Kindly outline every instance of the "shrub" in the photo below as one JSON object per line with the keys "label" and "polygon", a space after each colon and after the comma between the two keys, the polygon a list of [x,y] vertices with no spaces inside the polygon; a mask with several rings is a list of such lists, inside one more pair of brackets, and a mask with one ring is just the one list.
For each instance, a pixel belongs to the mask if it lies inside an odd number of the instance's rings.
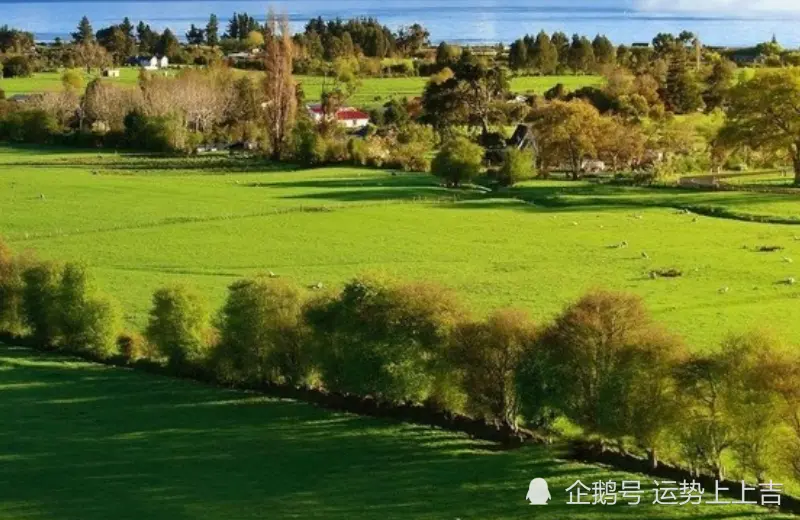
{"label": "shrub", "polygon": [[61,346],[101,357],[108,357],[116,352],[116,342],[119,329],[119,315],[115,306],[110,300],[97,296],[92,286],[90,277],[86,267],[79,264],[67,263],[63,270],[56,296],[55,320],[61,337]]}
{"label": "shrub", "polygon": [[159,354],[147,340],[144,336],[136,332],[122,333],[117,339],[117,350],[123,357],[130,361],[135,361],[141,359],[156,359]]}
{"label": "shrub", "polygon": [[22,301],[24,286],[22,275],[24,268],[22,260],[14,256],[8,247],[0,240],[0,332],[21,335],[24,329]]}
{"label": "shrub", "polygon": [[58,265],[50,263],[38,263],[26,269],[23,273],[23,286],[22,302],[25,324],[30,329],[32,337],[38,344],[45,346],[54,346],[58,337],[57,314],[57,301],[61,274],[61,270]]}
{"label": "shrub", "polygon": [[681,344],[674,338],[666,334],[652,322],[640,298],[622,293],[597,291],[588,294],[567,308],[542,334],[537,344],[539,351],[524,361],[525,383],[522,396],[528,410],[534,412],[551,406],[588,432],[619,441],[641,427],[636,435],[642,443],[655,443],[673,418],[672,410],[661,407],[674,405],[670,381],[671,359],[667,352],[681,352]]}
{"label": "shrub", "polygon": [[183,285],[174,285],[158,289],[153,296],[153,306],[150,312],[148,325],[144,334],[159,354],[167,358],[170,365],[177,368],[183,368],[202,363],[206,358],[209,349],[208,336],[210,325],[210,315],[204,298],[197,292]]}
{"label": "shrub", "polygon": [[302,316],[305,295],[297,286],[284,281],[262,277],[238,281],[230,286],[227,300],[220,314],[218,326],[220,333],[219,347],[215,353],[215,362],[222,380],[226,380],[297,385],[307,383],[312,369],[306,340],[307,335]]}
{"label": "shrub", "polygon": [[34,65],[31,59],[21,55],[17,55],[9,58],[3,63],[3,77],[7,78],[24,77],[32,77],[34,70]]}
{"label": "shrub", "polygon": [[128,146],[139,149],[157,152],[172,152],[187,151],[191,148],[188,138],[188,133],[180,118],[172,116],[148,116],[136,111],[132,111],[124,118],[125,136]]}
{"label": "shrub", "polygon": [[791,373],[775,342],[770,336],[759,333],[751,333],[743,336],[733,336],[724,341],[721,350],[712,356],[696,355],[680,366],[678,373],[682,398],[681,403],[685,410],[679,433],[679,438],[684,456],[694,467],[709,470],[719,479],[726,478],[726,453],[730,452],[743,471],[762,481],[776,446],[776,442],[786,410],[781,404],[783,384],[792,380],[785,377]]}
{"label": "shrub", "polygon": [[433,161],[431,166],[433,174],[442,178],[452,187],[457,187],[464,182],[468,182],[480,173],[484,152],[483,148],[464,137],[459,136],[446,141]]}
{"label": "shrub", "polygon": [[332,390],[396,401],[408,400],[420,402],[432,396],[432,389],[436,386],[439,363],[445,356],[445,348],[451,331],[461,314],[460,304],[447,292],[437,285],[415,284],[399,285],[371,278],[362,278],[351,281],[336,297],[322,299],[309,307],[305,315],[315,334],[316,355],[324,385]]}
{"label": "shrub", "polygon": [[304,165],[322,164],[326,158],[326,142],[320,135],[315,125],[310,121],[306,119],[302,119],[297,124],[293,131],[294,153],[295,160]]}
{"label": "shrub", "polygon": [[0,126],[0,138],[4,138],[11,141],[42,144],[48,143],[52,140],[53,136],[59,133],[59,125],[55,116],[41,109],[27,109],[12,111],[5,117]]}
{"label": "shrub", "polygon": [[524,353],[535,349],[535,331],[532,321],[526,313],[509,309],[494,312],[485,322],[467,322],[458,326],[453,335],[453,346],[451,352],[451,361],[462,375],[462,388],[467,397],[467,409],[469,413],[482,417],[501,421],[512,427],[516,427],[519,410],[519,402],[515,379],[519,362]]}
{"label": "shrub", "polygon": [[85,83],[83,75],[80,71],[72,69],[71,70],[67,70],[62,74],[61,79],[62,85],[68,90],[72,89],[78,91],[83,90]]}
{"label": "shrub", "polygon": [[512,186],[517,183],[531,178],[535,176],[535,168],[533,151],[527,150],[522,150],[515,148],[507,148],[504,161],[499,173],[499,180],[502,185],[507,186]]}

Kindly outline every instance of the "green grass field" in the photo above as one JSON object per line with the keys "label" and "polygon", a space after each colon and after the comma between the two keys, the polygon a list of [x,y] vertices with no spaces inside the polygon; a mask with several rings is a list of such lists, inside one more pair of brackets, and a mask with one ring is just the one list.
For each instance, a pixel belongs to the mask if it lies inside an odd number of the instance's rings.
{"label": "green grass field", "polygon": [[[7,520],[142,520],[225,520],[255,518],[348,520],[371,519],[495,519],[564,518],[588,520],[656,518],[667,519],[786,518],[752,506],[653,506],[652,479],[560,460],[557,449],[534,446],[511,452],[496,451],[492,445],[430,428],[325,411],[306,404],[205,387],[198,384],[84,363],[0,345],[0,519]],[[582,482],[640,480],[645,493],[640,506],[569,506],[567,489],[579,478]],[[530,508],[524,499],[529,481],[536,477],[547,479],[553,500],[547,507]]]}
{"label": "green grass field", "polygon": [[[476,190],[450,191],[440,187],[432,176],[342,167],[294,171],[286,168],[227,159],[166,159],[55,150],[0,148],[0,232],[16,251],[31,250],[45,258],[86,261],[95,271],[100,287],[120,301],[129,327],[143,326],[154,289],[178,279],[198,287],[218,306],[224,299],[227,286],[238,278],[269,270],[304,284],[340,285],[360,273],[380,271],[403,279],[435,280],[455,289],[478,314],[503,306],[528,308],[539,322],[553,317],[565,304],[595,286],[641,294],[657,319],[685,337],[694,349],[714,348],[727,333],[767,325],[790,339],[800,334],[800,286],[781,283],[791,277],[800,278],[800,227],[746,222],[685,214],[675,208],[700,206],[740,213],[800,220],[800,205],[794,195],[631,188],[558,181],[533,181],[503,194],[484,194]],[[682,278],[650,280],[649,271],[674,267],[684,272]],[[783,251],[761,254],[754,249],[764,245],[784,247]],[[614,247],[626,240],[628,248]]]}
{"label": "green grass field", "polygon": [[[355,106],[371,108],[382,105],[393,98],[413,98],[422,94],[427,78],[421,77],[410,77],[406,78],[363,78],[361,85],[349,102]],[[512,92],[527,92],[543,93],[558,83],[563,83],[571,90],[586,86],[595,86],[601,84],[603,80],[598,76],[552,76],[550,77],[514,77],[511,82]],[[58,91],[62,89],[61,74],[57,72],[35,74],[32,78],[18,78],[0,79],[0,89],[4,90],[7,96],[23,94]],[[298,76],[297,79],[303,86],[306,97],[310,102],[320,100],[324,81],[323,77],[313,76]],[[123,67],[121,71],[121,78],[107,80],[118,84],[132,86],[136,84],[139,72],[137,68]],[[94,76],[86,74],[87,84]]]}

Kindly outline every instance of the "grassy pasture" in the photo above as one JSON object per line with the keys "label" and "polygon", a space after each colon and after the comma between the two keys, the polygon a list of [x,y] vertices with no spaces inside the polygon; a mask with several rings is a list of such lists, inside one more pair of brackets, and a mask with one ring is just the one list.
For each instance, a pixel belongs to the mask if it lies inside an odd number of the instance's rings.
{"label": "grassy pasture", "polygon": [[[413,98],[422,94],[427,78],[421,77],[399,78],[364,78],[350,103],[357,106],[370,108],[382,105],[393,98]],[[512,78],[511,85],[513,92],[533,92],[542,93],[560,82],[572,90],[585,86],[595,86],[604,81],[598,76],[566,76],[532,77],[525,76]],[[0,89],[4,90],[7,96],[22,94],[59,91],[63,88],[61,81],[61,73],[56,72],[36,73],[32,78],[16,78],[0,79]],[[297,79],[303,86],[306,97],[309,101],[320,100],[324,79],[317,76],[298,76]],[[112,78],[107,81],[130,86],[135,85],[138,79],[139,68],[122,67],[120,78]],[[94,75],[86,75],[86,84],[95,77]]]}
{"label": "grassy pasture", "polygon": [[[756,507],[707,505],[653,506],[652,480],[648,478],[559,460],[557,448],[533,447],[511,452],[497,452],[488,444],[429,428],[325,411],[306,404],[205,387],[198,384],[84,363],[61,357],[40,355],[0,344],[0,519],[12,520],[242,519],[246,518],[351,520],[368,519],[496,519],[565,518],[584,520],[656,518],[669,519],[698,518],[787,518]],[[578,479],[585,483],[603,480],[640,480],[645,493],[640,506],[569,506],[567,488]],[[545,508],[530,508],[524,500],[529,480],[537,476],[548,480],[553,501]]]}
{"label": "grassy pasture", "polygon": [[[18,252],[30,249],[47,258],[85,261],[95,270],[100,287],[120,300],[130,327],[143,326],[154,289],[177,278],[196,286],[219,305],[229,284],[237,278],[269,270],[302,283],[335,286],[362,272],[381,271],[400,278],[436,280],[457,290],[478,314],[509,305],[529,309],[538,320],[550,319],[568,301],[597,285],[641,294],[657,318],[686,338],[694,349],[713,348],[725,334],[767,324],[789,339],[800,334],[800,287],[781,283],[791,277],[800,278],[800,227],[746,222],[685,214],[675,208],[700,206],[744,214],[771,215],[800,220],[800,205],[794,195],[628,188],[559,181],[533,181],[502,194],[444,190],[431,176],[342,167],[294,171],[288,168],[224,158],[172,159],[52,150],[0,148],[0,232]],[[650,280],[649,271],[670,268],[683,270],[682,278]],[[773,253],[755,252],[762,245],[777,245],[786,249]],[[626,240],[628,248],[614,247]]]}

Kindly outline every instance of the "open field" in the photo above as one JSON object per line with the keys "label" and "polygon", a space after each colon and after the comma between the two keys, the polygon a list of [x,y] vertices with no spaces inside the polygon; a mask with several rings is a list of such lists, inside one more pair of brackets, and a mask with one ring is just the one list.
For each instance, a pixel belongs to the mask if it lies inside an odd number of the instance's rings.
{"label": "open field", "polygon": [[[379,106],[391,99],[410,98],[421,96],[428,78],[422,77],[410,77],[406,78],[365,78],[361,80],[361,86],[350,101],[354,106],[369,107]],[[541,94],[559,83],[563,83],[570,91],[586,86],[596,86],[601,84],[603,80],[600,76],[523,76],[511,78],[511,90],[516,93],[534,92]],[[299,76],[298,80],[302,83],[307,99],[316,100],[320,98],[322,91],[323,77]]]}
{"label": "open field", "polygon": [[[748,518],[786,518],[755,507],[707,505],[653,506],[652,479],[559,460],[557,449],[534,446],[511,452],[497,452],[488,444],[429,428],[325,411],[306,404],[205,387],[198,384],[105,367],[0,345],[0,520],[96,519],[211,520],[252,518],[350,520],[386,518],[397,519],[497,519],[560,518],[595,520],[615,518]],[[585,483],[603,480],[640,480],[645,493],[640,506],[569,506],[567,488],[578,479]],[[545,509],[530,508],[524,500],[528,482],[535,477],[547,478],[553,500]]]}
{"label": "open field", "polygon": [[[362,107],[371,107],[379,106],[393,98],[413,98],[422,94],[427,78],[421,77],[410,77],[406,78],[365,78],[361,80],[361,86],[350,101],[351,104]],[[512,92],[533,92],[542,93],[559,83],[563,83],[568,89],[572,90],[585,86],[599,85],[603,80],[598,76],[569,76],[529,77],[514,77],[511,82]],[[61,74],[56,72],[35,74],[32,78],[18,78],[0,79],[0,89],[4,90],[7,96],[33,93],[58,91],[62,89]],[[303,85],[306,98],[310,101],[320,100],[324,79],[317,76],[298,76],[297,80]],[[123,67],[121,71],[121,78],[107,80],[109,81],[132,86],[136,84],[139,72],[137,68]],[[86,75],[86,82],[90,81],[94,76]]]}
{"label": "open field", "polygon": [[[476,190],[449,191],[440,187],[432,176],[343,167],[293,171],[287,168],[225,158],[165,159],[53,150],[0,148],[0,232],[17,251],[30,249],[47,258],[86,261],[97,275],[100,287],[121,301],[129,327],[144,325],[154,289],[177,278],[198,287],[218,306],[225,297],[226,287],[239,277],[269,270],[302,283],[335,286],[362,272],[379,271],[405,279],[435,280],[454,288],[478,314],[509,305],[529,309],[538,321],[549,319],[569,301],[597,285],[642,294],[655,316],[698,349],[713,348],[727,333],[767,324],[788,339],[800,334],[800,286],[781,283],[791,277],[800,278],[800,227],[688,215],[675,208],[690,207],[719,208],[742,215],[771,215],[800,220],[800,205],[793,195],[630,188],[559,181],[533,181],[503,194],[484,194]],[[682,278],[650,280],[650,270],[675,267],[685,273]],[[757,246],[783,246],[783,252],[759,253]],[[628,248],[614,247],[626,240]]]}

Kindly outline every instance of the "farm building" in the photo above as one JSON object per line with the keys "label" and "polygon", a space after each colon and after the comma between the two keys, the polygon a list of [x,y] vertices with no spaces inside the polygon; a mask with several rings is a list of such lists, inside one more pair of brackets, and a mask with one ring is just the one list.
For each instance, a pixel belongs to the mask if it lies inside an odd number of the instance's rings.
{"label": "farm building", "polygon": [[139,56],[132,59],[132,64],[136,65],[147,70],[154,70],[166,68],[169,66],[169,59],[165,56],[160,57],[156,56]]}
{"label": "farm building", "polygon": [[119,78],[120,76],[120,70],[118,69],[105,69],[101,72],[103,77],[112,78]]}
{"label": "farm building", "polygon": [[[369,115],[352,107],[343,107],[338,110],[335,116],[336,120],[340,126],[347,128],[361,128],[366,126],[369,122]],[[308,105],[307,109],[312,119],[316,122],[321,122],[325,116],[321,105],[318,104],[314,105]]]}

